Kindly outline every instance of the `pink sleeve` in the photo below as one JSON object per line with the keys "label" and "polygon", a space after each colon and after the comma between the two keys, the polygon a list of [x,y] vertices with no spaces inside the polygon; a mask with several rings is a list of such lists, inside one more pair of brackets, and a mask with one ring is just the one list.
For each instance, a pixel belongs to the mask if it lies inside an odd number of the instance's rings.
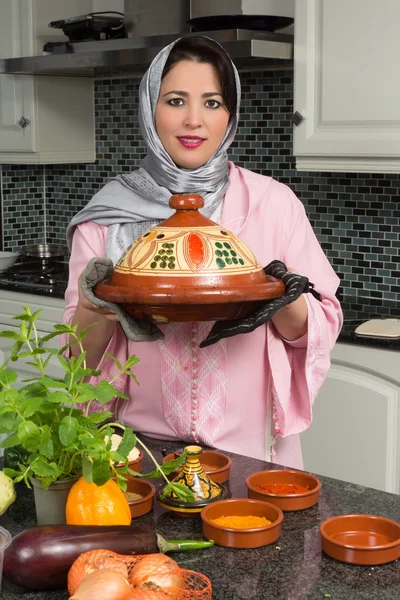
{"label": "pink sleeve", "polygon": [[273,409],[273,416],[276,432],[284,437],[304,431],[312,422],[312,405],[325,379],[330,366],[330,354],[341,328],[343,319],[340,304],[335,295],[340,281],[333,270],[318,241],[308,220],[303,205],[287,187],[290,196],[286,214],[284,233],[280,258],[287,266],[308,277],[323,298],[322,303],[309,293],[304,295],[308,305],[308,333],[294,343],[286,343],[280,336],[271,323],[268,327],[268,335],[269,359],[272,377]]}
{"label": "pink sleeve", "polygon": [[[78,279],[88,263],[94,257],[104,257],[105,253],[107,233],[107,227],[91,222],[86,222],[77,226],[74,232],[69,267],[69,281],[65,296],[66,304],[63,316],[63,322],[71,323],[77,307],[79,297],[78,290]],[[118,358],[123,365],[128,357],[128,341],[120,325],[117,323],[113,334],[105,351]],[[109,381],[115,377],[118,372],[115,362],[104,355],[96,369],[102,370],[101,376],[90,378],[90,383],[95,385],[102,379]],[[101,405],[94,401],[91,405],[90,412],[96,411],[115,410],[116,406],[116,398],[109,403]],[[127,376],[123,375],[113,381],[113,385],[119,390],[124,392],[127,382]],[[61,347],[67,343],[67,335],[62,335],[61,340]]]}

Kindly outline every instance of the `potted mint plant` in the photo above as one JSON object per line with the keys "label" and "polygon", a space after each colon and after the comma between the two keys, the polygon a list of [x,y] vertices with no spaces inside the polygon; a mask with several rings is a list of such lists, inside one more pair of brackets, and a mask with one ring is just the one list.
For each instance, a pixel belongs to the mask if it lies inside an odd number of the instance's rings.
{"label": "potted mint plant", "polygon": [[[19,331],[2,331],[0,336],[14,340],[11,354],[0,368],[0,432],[7,436],[0,444],[5,450],[5,462],[7,467],[7,451],[14,456],[13,468],[5,468],[4,473],[13,479],[14,483],[23,481],[29,487],[33,484],[38,523],[65,523],[65,505],[69,490],[78,477],[83,475],[88,482],[103,485],[111,478],[115,478],[122,490],[126,489],[127,476],[164,477],[170,486],[166,493],[172,489],[182,499],[191,500],[191,493],[183,486],[169,482],[166,476],[184,463],[185,455],[160,466],[144,444],[136,436],[132,429],[116,423],[107,422],[114,416],[109,411],[91,412],[90,408],[93,401],[104,405],[115,397],[129,399],[112,384],[123,373],[137,381],[132,369],[139,361],[138,357],[132,354],[123,366],[114,356],[108,355],[117,364],[118,372],[112,381],[100,380],[96,386],[87,381],[88,377],[100,375],[101,372],[88,368],[82,342],[87,334],[88,328],[78,334],[76,325],[56,324],[52,333],[39,338],[35,322],[40,314],[40,309],[32,314],[29,306],[24,308],[24,313],[15,317],[19,324]],[[152,473],[143,475],[128,468],[128,455],[138,442],[143,447],[157,467]],[[10,367],[15,361],[26,359],[38,374],[27,381],[18,381],[17,371]],[[56,357],[65,372],[64,378],[55,378],[48,375],[48,366],[52,357]],[[49,348],[44,344],[63,334],[67,334],[72,341],[62,348]],[[112,450],[111,439],[115,427],[124,432],[117,450]],[[82,350],[78,357],[65,358],[64,351],[75,342]]]}

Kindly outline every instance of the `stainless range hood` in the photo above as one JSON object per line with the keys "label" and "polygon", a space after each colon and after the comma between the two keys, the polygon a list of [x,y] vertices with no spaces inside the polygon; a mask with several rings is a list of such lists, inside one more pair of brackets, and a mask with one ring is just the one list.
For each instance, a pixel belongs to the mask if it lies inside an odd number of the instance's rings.
{"label": "stainless range hood", "polygon": [[[239,68],[259,66],[263,67],[292,64],[293,54],[293,34],[272,32],[282,26],[282,21],[293,21],[294,0],[217,0],[124,0],[124,36],[117,39],[98,39],[105,36],[104,29],[102,35],[94,35],[93,31],[102,25],[103,13],[94,13],[50,23],[52,35],[55,27],[63,30],[66,39],[54,45],[51,54],[0,59],[0,73],[30,75],[98,77],[116,76],[143,73],[157,53],[166,45],[184,35],[190,35],[190,27],[216,40],[224,47]],[[87,29],[82,29],[82,23],[89,28],[90,35]],[[279,20],[279,27],[274,20]]]}
{"label": "stainless range hood", "polygon": [[[75,43],[71,44],[72,53],[29,57],[13,58],[0,60],[0,73],[13,74],[96,77],[115,76],[132,73],[143,73],[157,53],[167,44],[181,36],[177,34],[149,36],[141,38],[125,38],[114,40]],[[274,65],[291,64],[293,56],[293,37],[290,35],[238,29],[206,32],[201,33],[219,41],[239,68]]]}

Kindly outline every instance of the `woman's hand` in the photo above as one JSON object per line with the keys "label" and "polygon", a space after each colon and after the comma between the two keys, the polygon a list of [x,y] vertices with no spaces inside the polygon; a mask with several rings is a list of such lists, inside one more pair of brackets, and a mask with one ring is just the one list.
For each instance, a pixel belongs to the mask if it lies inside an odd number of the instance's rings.
{"label": "woman's hand", "polygon": [[[295,341],[307,333],[308,329],[308,306],[304,296],[300,296],[297,300],[283,307],[272,317],[272,321],[275,327],[278,331],[281,337],[289,341]],[[288,272],[297,272],[294,268],[288,267]]]}
{"label": "woman's hand", "polygon": [[92,312],[102,316],[109,321],[118,322],[119,320],[118,316],[111,309],[99,307],[89,301],[84,294],[81,288],[81,281],[84,272],[82,272],[78,279],[79,301],[78,306],[84,309]]}

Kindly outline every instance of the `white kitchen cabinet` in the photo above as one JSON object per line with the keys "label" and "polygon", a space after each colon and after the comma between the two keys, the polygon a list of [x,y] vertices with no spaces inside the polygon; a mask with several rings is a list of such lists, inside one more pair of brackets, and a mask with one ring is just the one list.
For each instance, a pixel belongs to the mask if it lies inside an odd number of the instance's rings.
{"label": "white kitchen cabinet", "polygon": [[[10,75],[0,74],[0,164],[80,163],[95,162],[95,137],[93,80],[88,78],[17,75]],[[2,0],[0,4],[0,58],[41,55],[44,42],[66,39],[62,32],[46,27],[49,21],[82,12],[82,2],[69,2],[68,10],[62,0]],[[89,13],[92,2],[88,3]]]}
{"label": "white kitchen cabinet", "polygon": [[379,172],[400,172],[400,113],[398,100],[400,93],[400,71],[398,67],[398,58],[400,54],[400,37],[397,32],[400,19],[400,2],[396,0],[303,0],[296,0],[295,26],[294,111],[303,117],[303,121],[294,128],[294,153],[298,170],[304,171]]}
{"label": "white kitchen cabinet", "polygon": [[314,404],[312,425],[301,436],[305,470],[342,480],[394,493],[400,494],[400,387],[399,352],[380,348],[337,343],[332,354],[332,364],[326,380]]}

